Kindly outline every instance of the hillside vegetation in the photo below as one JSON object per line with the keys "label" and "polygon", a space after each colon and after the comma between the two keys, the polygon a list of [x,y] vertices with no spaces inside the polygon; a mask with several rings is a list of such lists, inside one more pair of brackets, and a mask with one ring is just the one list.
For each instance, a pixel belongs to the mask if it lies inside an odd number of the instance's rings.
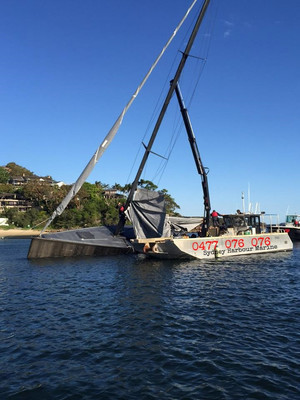
{"label": "hillside vegetation", "polygon": [[[59,186],[52,180],[51,176],[41,177],[23,167],[12,162],[4,166],[0,167],[0,196],[1,208],[0,217],[7,217],[10,225],[24,228],[35,227],[41,228],[69,191],[70,185]],[[86,182],[69,204],[65,211],[53,221],[50,227],[55,230],[104,225],[112,225],[118,223],[118,202],[124,202],[125,201],[131,185],[121,185],[117,183],[111,186],[97,181],[93,184]],[[171,215],[179,215],[175,211],[179,207],[173,198],[169,195],[167,189],[162,190],[165,196],[167,212]],[[3,200],[4,198],[9,199],[10,197],[15,198],[15,202],[22,203],[27,211],[20,211],[20,207],[16,206],[15,207],[9,206]],[[141,180],[138,186],[153,190],[157,190],[159,188],[150,181]],[[22,182],[17,184],[15,182],[17,177],[22,177]]]}

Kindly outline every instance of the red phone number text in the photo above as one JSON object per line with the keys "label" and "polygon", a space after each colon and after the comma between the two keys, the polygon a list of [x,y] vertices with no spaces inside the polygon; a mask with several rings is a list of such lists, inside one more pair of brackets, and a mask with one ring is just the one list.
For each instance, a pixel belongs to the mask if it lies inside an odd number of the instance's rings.
{"label": "red phone number text", "polygon": [[[201,250],[214,250],[216,249],[218,245],[218,241],[212,241],[206,240],[208,241],[203,241],[199,243],[197,242],[193,242],[192,247],[194,251]],[[251,239],[251,245],[254,247],[266,245],[264,246],[270,246],[271,242],[270,237],[255,237]],[[227,249],[234,248],[243,248],[245,245],[244,239],[229,239],[225,241],[225,246]]]}

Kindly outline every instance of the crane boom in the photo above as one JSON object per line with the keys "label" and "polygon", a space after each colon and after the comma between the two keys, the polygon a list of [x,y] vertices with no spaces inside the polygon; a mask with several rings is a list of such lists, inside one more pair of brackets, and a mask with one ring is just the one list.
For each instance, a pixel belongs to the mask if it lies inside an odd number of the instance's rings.
{"label": "crane boom", "polygon": [[209,228],[210,220],[210,212],[211,208],[209,192],[207,174],[206,170],[202,163],[196,140],[187,110],[185,106],[179,86],[177,81],[175,88],[175,92],[179,103],[180,109],[183,119],[188,137],[195,162],[198,173],[201,175],[203,194],[204,205],[204,209],[205,215],[203,223],[202,232],[203,236],[205,236]]}

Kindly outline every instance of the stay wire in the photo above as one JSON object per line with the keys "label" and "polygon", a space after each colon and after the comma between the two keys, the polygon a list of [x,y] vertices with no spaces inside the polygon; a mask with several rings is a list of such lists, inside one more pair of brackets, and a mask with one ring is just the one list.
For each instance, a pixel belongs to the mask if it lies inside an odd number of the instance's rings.
{"label": "stay wire", "polygon": [[[187,103],[189,109],[193,101],[201,78],[206,64],[211,46],[212,38],[214,30],[216,25],[216,21],[218,12],[218,4],[217,6],[210,15],[207,22],[207,32],[201,35],[205,38],[200,42],[204,45],[202,51],[198,50],[198,54],[204,54],[204,57],[190,55],[189,57],[197,60],[196,64],[194,68],[195,73],[189,74],[189,76],[194,76],[197,78],[194,80],[190,80],[190,87],[193,87],[193,90],[190,90],[192,94],[191,95]],[[183,126],[183,122],[181,118],[181,112],[177,109],[179,121],[174,122],[174,133],[171,138],[169,148],[169,153],[166,157],[168,161],[166,162],[164,166],[161,170],[161,175],[158,182],[162,179],[162,174],[166,168],[172,153],[181,133]],[[184,81],[186,78],[187,72],[184,72],[181,77],[181,81]],[[189,89],[187,91],[189,94]],[[176,121],[176,119],[173,120]]]}
{"label": "stay wire", "polygon": [[[165,92],[167,85],[169,85],[170,81],[171,72],[174,68],[175,62],[179,56],[180,50],[178,50],[169,69],[169,71],[161,90],[155,107],[150,118],[148,125],[143,136],[142,141],[137,151],[131,168],[128,175],[127,179],[127,183],[131,182],[130,178],[132,175],[140,153],[144,148],[143,143],[148,135],[150,135],[150,127],[152,126],[153,122],[157,116],[162,105],[164,100]],[[181,49],[189,36],[195,22],[195,16],[190,23],[188,28],[180,44]],[[143,172],[143,176],[145,176],[147,169],[147,163]],[[202,5],[199,5],[197,13],[199,13],[199,10]]]}
{"label": "stay wire", "polygon": [[[183,73],[180,80],[184,85],[186,80],[191,76],[196,77],[195,79],[189,79],[189,88],[186,93],[192,93],[187,101],[188,107],[189,109],[193,101],[208,58],[208,55],[211,47],[212,35],[215,26],[217,15],[217,8],[209,14],[210,16],[206,22],[207,30],[206,28],[207,33],[199,34],[201,41],[198,40],[202,47],[198,45],[197,54],[204,54],[204,56],[190,55],[189,58],[197,60],[194,64],[194,72],[188,74],[185,70]],[[179,138],[183,128],[183,123],[180,111],[177,107],[173,126],[172,133],[169,143],[163,155],[164,159],[161,160],[154,175],[151,179],[153,183],[157,178],[157,186],[158,186],[166,169],[175,146]],[[128,183],[132,174],[141,150],[145,148],[143,144],[158,113],[161,106],[167,85],[169,85],[171,72],[178,57],[181,52],[178,48],[178,51],[174,58],[171,66],[170,66],[168,74],[163,85],[155,107],[151,116],[147,127],[143,136],[142,141],[137,152],[131,169],[126,182]],[[182,48],[195,21],[196,16],[190,23],[189,28],[185,34],[180,44],[181,49]],[[143,172],[143,178],[147,173],[147,164]]]}

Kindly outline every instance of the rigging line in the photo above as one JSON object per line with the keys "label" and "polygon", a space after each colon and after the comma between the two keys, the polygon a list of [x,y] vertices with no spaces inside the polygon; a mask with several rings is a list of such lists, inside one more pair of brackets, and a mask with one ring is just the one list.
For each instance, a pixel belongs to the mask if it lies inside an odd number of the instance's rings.
{"label": "rigging line", "polygon": [[[191,95],[187,102],[187,108],[190,108],[198,88],[199,82],[201,78],[204,71],[211,47],[213,33],[215,29],[218,12],[218,8],[214,8],[214,13],[211,13],[211,18],[208,18],[207,23],[208,26],[207,31],[208,33],[203,35],[202,46],[203,57],[193,55],[189,55],[189,58],[193,58],[197,60],[194,69],[195,73],[190,74],[197,79],[190,80],[190,88],[193,87],[193,89],[186,92],[191,92]],[[178,110],[178,117],[179,121],[174,120],[174,125],[173,134],[170,140],[168,149],[169,149],[168,155],[165,155],[166,159],[165,163],[162,159],[160,166],[157,169],[155,176],[155,180],[159,175],[158,182],[158,186],[160,182],[171,157],[171,155],[182,131],[183,127],[183,123],[180,117],[180,113]],[[182,75],[181,80],[184,80],[189,73],[185,70]]]}
{"label": "rigging line", "polygon": [[[180,130],[182,126],[181,114],[180,113],[176,104],[175,109],[175,116],[173,119],[173,128],[170,130],[173,132],[169,141],[169,143],[164,153],[164,157],[167,161],[165,163],[162,159],[161,164],[167,164],[168,162],[174,146],[173,142],[177,140],[176,137],[179,135],[178,130]],[[158,166],[158,172],[161,168],[161,166]],[[165,165],[164,170],[166,167]]]}
{"label": "rigging line", "polygon": [[[165,91],[168,84],[169,85],[171,78],[170,80],[171,73],[173,70],[177,60],[179,52],[177,52],[173,59],[166,78],[165,79],[163,84],[155,106],[150,118],[141,142],[139,147],[136,153],[136,155],[129,173],[127,179],[126,183],[131,183],[131,182],[130,178],[132,174],[141,151],[145,151],[144,150],[143,142],[145,142],[146,137],[152,129],[153,122],[156,121],[159,110],[160,110],[164,100]],[[143,175],[145,178],[146,173],[146,169],[144,172],[143,170]]]}
{"label": "rigging line", "polygon": [[[172,64],[169,69],[169,72],[162,87],[161,91],[150,119],[141,142],[145,141],[146,136],[149,134],[151,125],[156,118],[159,109],[160,109],[163,102],[163,98],[165,91],[166,86],[169,85],[171,73],[178,57],[179,53],[183,54],[183,51],[180,50],[180,48],[184,47],[196,21],[196,16],[194,16],[190,23],[189,27],[186,31],[184,36],[180,43],[179,48],[173,60]],[[130,181],[130,177],[134,168],[134,166],[137,160],[138,156],[143,148],[142,143],[141,143],[136,155],[133,165],[128,176],[127,181],[128,182]],[[165,156],[171,151],[166,150],[164,154],[166,159],[170,156]],[[198,8],[198,12],[195,14],[197,15],[202,7],[201,3]],[[144,169],[143,176],[145,176],[145,171]],[[190,58],[194,56],[189,55]],[[178,118],[180,121],[180,114]],[[172,142],[172,137],[171,140]]]}
{"label": "rigging line", "polygon": [[[198,88],[199,82],[201,78],[204,71],[205,65],[206,67],[207,58],[197,58],[195,63],[194,64],[193,72],[190,74],[193,78],[194,79],[189,79],[189,83],[188,88],[186,91],[187,95],[188,94],[186,102],[188,110],[190,108]],[[183,76],[183,81],[187,79],[188,74],[186,72]]]}
{"label": "rigging line", "polygon": [[48,218],[44,220],[32,227],[32,229],[34,229],[39,226],[45,223],[48,219]]}
{"label": "rigging line", "polygon": [[155,181],[155,179],[158,179],[158,184],[160,182],[169,162],[171,155],[176,144],[181,131],[183,126],[183,121],[182,123],[181,115],[177,107],[176,106],[175,111],[175,116],[173,124],[173,128],[171,129],[172,133],[169,143],[164,153],[164,160],[162,160],[157,168],[155,173],[151,181]]}
{"label": "rigging line", "polygon": [[[198,87],[199,82],[201,78],[209,56],[213,34],[215,30],[217,17],[218,15],[219,8],[219,4],[220,3],[216,2],[217,6],[211,8],[210,18],[207,19],[207,26],[208,24],[207,32],[209,32],[205,35],[205,39],[206,39],[203,43],[203,51],[204,55],[203,59],[203,63],[197,75],[193,75],[199,77],[194,81],[196,82],[194,86],[193,85],[193,90],[190,98],[187,102],[187,106],[189,109],[191,105]],[[196,71],[196,66],[195,69]]]}
{"label": "rigging line", "polygon": [[149,130],[150,130],[150,126],[157,117],[158,111],[161,107],[164,100],[165,92],[165,90],[170,81],[171,72],[173,69],[176,61],[178,57],[178,53],[177,53],[174,58],[169,70],[167,77],[166,77],[163,85],[161,90],[155,107],[152,114],[148,125],[146,131],[145,135],[143,138],[144,141],[146,134],[148,134]]}
{"label": "rigging line", "polygon": [[168,154],[165,156],[166,160],[162,160],[159,167],[158,166],[157,171],[155,175],[155,179],[159,176],[158,180],[158,184],[159,184],[166,169],[171,157],[171,155],[177,142],[183,128],[183,123],[180,117],[180,114],[176,108],[177,118],[176,116],[177,121],[174,126],[173,133],[170,140],[168,148]]}
{"label": "rigging line", "polygon": [[[157,118],[158,113],[161,108],[164,101],[165,92],[167,85],[169,85],[171,79],[170,77],[175,65],[177,65],[177,61],[178,57],[180,51],[177,51],[169,68],[169,69],[168,73],[165,79],[161,89],[154,108],[151,115],[143,136],[139,147],[136,153],[136,155],[132,164],[132,166],[128,175],[126,183],[131,183],[131,179],[130,178],[132,174],[141,151],[145,151],[142,143],[145,142],[146,137],[149,133],[151,129],[152,132],[152,126],[154,122]],[[142,175],[145,176],[145,170]],[[187,34],[185,34],[186,38]],[[189,31],[191,28],[190,26]]]}
{"label": "rigging line", "polygon": [[[178,130],[178,125],[180,122],[179,118],[176,124],[177,128],[173,128],[172,131],[173,132],[168,145],[164,154],[163,158],[160,162],[152,179],[152,181],[156,181],[154,180],[157,179],[158,176],[160,176],[158,181],[159,183],[165,170],[169,162],[170,156],[174,147],[175,146],[171,144],[174,140],[174,136],[177,136],[178,136],[178,132],[177,135],[176,135],[175,131]],[[175,140],[176,142],[176,137]]]}
{"label": "rigging line", "polygon": [[[177,122],[175,118],[174,124],[175,128],[173,128],[173,134],[171,137],[169,145],[166,150],[163,157],[167,160],[162,160],[157,168],[152,181],[153,181],[160,175],[159,181],[160,181],[169,161],[169,159],[172,153],[180,135],[183,127],[183,123],[181,119],[181,114],[178,110],[177,115]],[[197,86],[203,71],[206,59],[202,57],[196,56],[189,54],[188,58],[195,58],[199,62],[200,59],[204,65],[203,65],[201,70],[200,75],[197,81]],[[182,46],[186,40],[188,33],[191,29],[195,22],[196,18],[195,16],[192,22],[191,20],[190,26],[185,35],[182,41],[180,46]],[[157,103],[158,104],[164,90],[166,83],[164,84],[161,94]],[[150,121],[145,134],[144,137],[145,138],[148,132],[150,123]],[[147,172],[145,168],[142,175],[145,176]],[[178,53],[183,54],[182,50],[178,50],[177,57]],[[183,72],[184,77],[188,73]],[[193,97],[196,90],[194,87]],[[170,72],[167,78],[169,81]],[[206,35],[204,35],[204,39],[207,39]],[[156,113],[157,107],[154,112],[153,115]],[[176,58],[175,56],[173,64],[174,64]],[[208,41],[204,40],[204,44]],[[198,9],[200,10],[201,5]]]}
{"label": "rigging line", "polygon": [[206,61],[206,59],[202,57],[193,55],[189,55],[189,58],[194,58],[198,60]]}
{"label": "rigging line", "polygon": [[194,0],[192,4],[188,9],[184,16],[181,20],[179,24],[173,32],[171,36],[154,62],[138,87],[126,105],[108,133],[76,181],[72,186],[70,190],[66,196],[60,204],[52,214],[48,221],[42,230],[41,229],[40,236],[56,217],[56,216],[61,215],[71,200],[77,193],[90,174],[94,167],[109,145],[118,131],[121,124],[125,115],[153,71],[161,58],[181,27],[184,22],[194,6],[198,0]]}
{"label": "rigging line", "polygon": [[[194,50],[194,55],[189,55],[190,58],[194,58],[199,61],[196,65],[194,69],[195,73],[192,73],[186,69],[182,75],[182,82],[191,76],[196,78],[193,80],[189,80],[189,87],[194,89],[188,89],[187,93],[192,93],[189,99],[187,96],[186,100],[187,108],[190,108],[192,102],[195,94],[197,90],[198,86],[200,80],[206,64],[211,46],[212,39],[216,24],[218,12],[219,3],[217,2],[217,6],[211,8],[211,10],[208,14],[208,18],[205,22],[206,29],[206,33],[200,34],[198,39],[198,46],[195,47],[198,48],[197,53],[202,55],[197,57]],[[199,72],[197,66],[201,65]],[[199,38],[203,39],[199,41]],[[201,59],[202,61],[203,64],[201,64]]]}
{"label": "rigging line", "polygon": [[[176,107],[174,111],[176,115],[174,119],[173,127],[172,132],[173,132],[168,145],[164,154],[164,156],[166,160],[161,160],[161,162],[157,169],[153,179],[152,180],[158,179],[158,184],[159,184],[166,169],[169,162],[174,149],[181,134],[184,126],[181,116],[180,110]],[[201,73],[198,78],[197,82],[197,84],[200,79],[200,77],[202,74],[204,67],[205,66],[202,66]],[[197,64],[202,63],[201,59],[197,58]],[[190,100],[190,104],[192,102],[193,96],[192,97]],[[193,95],[194,95],[195,91],[194,90]],[[193,76],[195,75],[194,73]]]}
{"label": "rigging line", "polygon": [[[193,58],[197,60],[196,64],[195,71],[200,70],[191,76],[197,76],[196,83],[195,85],[194,80],[192,80],[189,86],[194,88],[191,90],[192,94],[188,102],[188,108],[189,108],[195,95],[198,85],[206,64],[211,43],[212,33],[216,20],[216,12],[208,21],[208,34],[203,35],[204,40],[202,40],[203,46],[202,44],[203,49],[204,57],[197,56],[189,54],[189,58]],[[170,140],[168,155],[164,155],[168,160],[164,164],[163,170],[165,170],[168,162],[175,146],[181,133],[183,126],[183,124],[179,110],[178,109],[177,114],[178,121],[174,120],[174,125],[173,134]],[[183,81],[188,74],[189,73],[184,70],[181,79]],[[156,176],[160,173],[160,169],[158,169]],[[198,68],[200,63],[200,69]]]}
{"label": "rigging line", "polygon": [[167,162],[162,163],[160,170],[158,170],[156,175],[155,176],[155,180],[157,176],[159,176],[157,182],[157,186],[159,186],[161,180],[167,167],[169,160],[165,161]]}
{"label": "rigging line", "polygon": [[190,85],[193,89],[187,91],[188,93],[191,92],[190,98],[187,101],[187,108],[190,108],[195,96],[201,78],[206,64],[206,60],[205,60],[199,65],[200,61],[198,59],[198,66],[195,66],[195,71],[197,71],[199,72],[195,72],[194,76],[195,76],[194,82],[193,84],[191,83]]}
{"label": "rigging line", "polygon": [[[143,142],[145,142],[146,136],[149,134],[151,126],[156,119],[157,117],[158,111],[161,107],[164,99],[163,98],[165,91],[166,86],[170,79],[171,72],[175,64],[175,61],[177,56],[175,56],[172,63],[171,67],[169,69],[168,75],[166,78],[164,83],[157,100],[156,103],[154,110],[153,110],[146,129],[142,138],[142,140],[138,149],[136,153],[136,155],[132,164],[132,166],[128,175],[126,183],[127,183],[131,182],[130,178],[132,174],[136,164],[138,158],[140,153],[145,150],[144,149]],[[143,173],[143,176],[145,176],[145,173]]]}

